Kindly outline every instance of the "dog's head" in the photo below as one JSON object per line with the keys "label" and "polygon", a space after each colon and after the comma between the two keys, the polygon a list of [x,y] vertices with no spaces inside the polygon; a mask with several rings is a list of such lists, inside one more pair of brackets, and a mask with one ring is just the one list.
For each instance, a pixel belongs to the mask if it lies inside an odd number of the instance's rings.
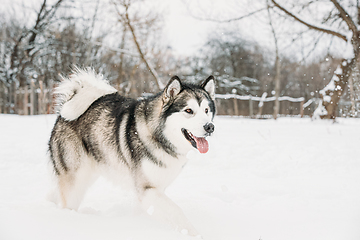
{"label": "dog's head", "polygon": [[213,123],[213,119],[215,114],[215,81],[213,76],[208,77],[201,85],[197,85],[182,83],[178,77],[174,75],[165,88],[162,94],[163,104],[163,109],[162,113],[165,120],[165,126],[164,133],[167,139],[176,147],[176,151],[181,154],[185,154],[193,148],[198,149],[200,153],[206,153],[209,148],[206,137],[211,135],[214,131],[215,127]]}

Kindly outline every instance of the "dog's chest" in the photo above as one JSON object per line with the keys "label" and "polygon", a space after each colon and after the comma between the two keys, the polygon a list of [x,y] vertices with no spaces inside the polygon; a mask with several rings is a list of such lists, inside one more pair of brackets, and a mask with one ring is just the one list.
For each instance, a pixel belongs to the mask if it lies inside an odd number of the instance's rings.
{"label": "dog's chest", "polygon": [[144,175],[150,183],[151,184],[155,187],[163,189],[170,185],[179,174],[184,166],[186,164],[187,160],[184,156],[184,158],[179,158],[167,157],[166,159],[162,159],[162,160],[164,164],[163,166],[159,166],[150,161],[146,160],[142,161],[142,170]]}

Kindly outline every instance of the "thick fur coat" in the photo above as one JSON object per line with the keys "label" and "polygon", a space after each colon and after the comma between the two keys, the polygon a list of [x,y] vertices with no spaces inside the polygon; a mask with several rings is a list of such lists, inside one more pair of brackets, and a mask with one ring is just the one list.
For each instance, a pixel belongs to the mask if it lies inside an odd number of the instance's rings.
{"label": "thick fur coat", "polygon": [[202,153],[207,152],[209,147],[206,139],[214,130],[213,120],[215,113],[215,105],[214,101],[215,89],[214,78],[211,76],[200,85],[187,84],[182,82],[176,76],[171,79],[163,91],[151,97],[136,100],[122,96],[100,76],[90,71],[77,70],[70,78],[64,79],[57,90],[59,107],[59,115],[53,129],[49,143],[49,149],[51,161],[57,182],[59,202],[65,208],[78,209],[87,189],[97,178],[100,174],[122,178],[126,177],[137,193],[140,202],[145,211],[151,209],[154,217],[169,222],[176,228],[191,235],[199,235],[195,229],[186,218],[179,207],[174,204],[164,193],[165,188],[173,181],[187,162],[186,154],[192,149],[196,148]]}

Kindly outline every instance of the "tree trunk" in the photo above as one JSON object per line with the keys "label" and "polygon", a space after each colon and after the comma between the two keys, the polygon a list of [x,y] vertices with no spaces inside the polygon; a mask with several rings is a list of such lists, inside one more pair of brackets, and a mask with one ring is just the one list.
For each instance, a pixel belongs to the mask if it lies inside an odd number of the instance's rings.
{"label": "tree trunk", "polygon": [[350,96],[351,106],[350,115],[351,117],[355,117],[356,115],[355,97],[354,87],[354,83],[352,75],[349,79],[349,88]]}
{"label": "tree trunk", "polygon": [[131,33],[133,37],[134,42],[136,46],[141,58],[145,64],[147,68],[153,77],[154,79],[155,84],[159,90],[163,89],[165,87],[160,80],[157,73],[153,67],[151,67],[144,54],[137,39],[134,28],[133,27],[131,24],[130,19],[128,15],[128,9],[126,8],[125,16],[126,18],[126,23],[129,28]]}
{"label": "tree trunk", "polygon": [[343,59],[341,63],[337,68],[331,80],[327,86],[323,89],[319,91],[323,99],[322,103],[314,113],[314,115],[319,115],[323,119],[335,119],[337,114],[337,109],[339,101],[350,79],[352,70],[356,64],[356,60],[358,56],[356,56],[349,60]]}
{"label": "tree trunk", "polygon": [[275,84],[275,102],[273,116],[275,120],[276,120],[279,113],[280,104],[279,100],[280,94],[280,65],[279,50],[277,37],[274,26],[273,27],[270,11],[269,9],[270,7],[269,3],[267,3],[267,8],[269,20],[269,22],[272,32],[274,38],[275,48],[276,59],[275,60],[275,70],[276,72],[274,80]]}

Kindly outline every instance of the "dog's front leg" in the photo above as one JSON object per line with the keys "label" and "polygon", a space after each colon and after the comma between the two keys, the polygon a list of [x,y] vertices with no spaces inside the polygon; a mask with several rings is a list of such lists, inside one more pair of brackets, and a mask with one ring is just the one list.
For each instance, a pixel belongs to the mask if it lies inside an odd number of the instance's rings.
{"label": "dog's front leg", "polygon": [[170,199],[161,191],[155,188],[149,188],[142,193],[140,198],[143,209],[150,215],[159,220],[164,221],[169,223],[181,232],[181,233],[190,235],[191,236],[197,236],[201,237],[196,230],[188,220],[181,209]]}

